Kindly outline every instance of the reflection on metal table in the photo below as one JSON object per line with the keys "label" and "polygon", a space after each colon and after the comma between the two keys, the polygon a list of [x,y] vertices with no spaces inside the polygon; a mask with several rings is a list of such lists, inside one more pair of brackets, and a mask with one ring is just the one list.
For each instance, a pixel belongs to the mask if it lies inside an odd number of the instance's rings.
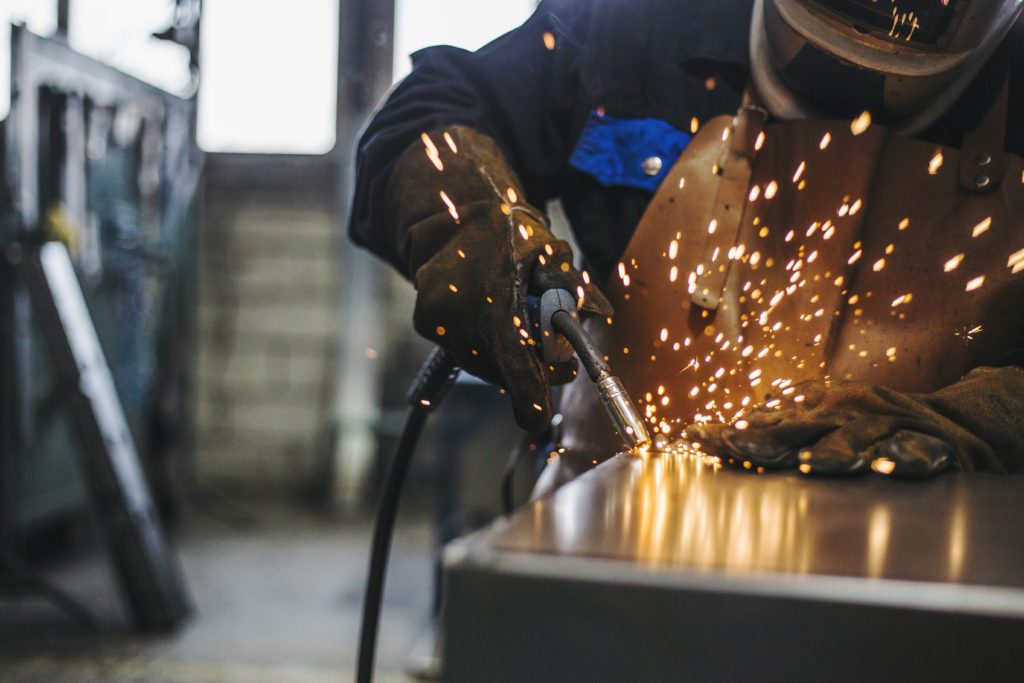
{"label": "reflection on metal table", "polygon": [[922,483],[872,477],[828,481],[796,475],[762,475],[714,469],[689,457],[657,454],[641,458],[619,455],[491,528],[446,548],[445,681],[499,681],[966,680],[1020,680],[1024,666],[1016,649],[1024,643],[1024,476],[957,474]]}

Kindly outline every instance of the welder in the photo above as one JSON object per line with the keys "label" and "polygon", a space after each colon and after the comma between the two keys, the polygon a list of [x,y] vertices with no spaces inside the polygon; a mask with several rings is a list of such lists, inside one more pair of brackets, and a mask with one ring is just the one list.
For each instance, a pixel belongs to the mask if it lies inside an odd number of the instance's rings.
{"label": "welder", "polygon": [[[923,478],[949,469],[1007,472],[1024,468],[1024,209],[1024,0],[544,0],[527,23],[475,52],[440,46],[416,53],[413,72],[395,88],[363,133],[350,234],[410,277],[417,291],[414,325],[419,333],[449,350],[464,369],[508,390],[520,426],[542,431],[552,418],[551,387],[576,375],[573,363],[543,363],[528,312],[527,299],[553,287],[574,293],[589,328],[660,438],[696,442],[702,451],[749,470],[799,468],[803,473],[836,475],[864,472]],[[615,452],[617,442],[581,372],[562,394],[565,454],[557,461],[567,476]],[[543,207],[560,198],[582,254],[578,263],[566,243],[553,237]]]}

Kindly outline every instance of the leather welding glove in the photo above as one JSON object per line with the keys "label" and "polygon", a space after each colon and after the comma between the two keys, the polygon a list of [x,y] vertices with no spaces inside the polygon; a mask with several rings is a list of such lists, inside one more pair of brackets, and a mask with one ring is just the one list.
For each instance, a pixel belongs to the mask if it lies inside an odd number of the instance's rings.
{"label": "leather welding glove", "polygon": [[582,299],[582,310],[607,317],[613,312],[605,296],[574,268],[570,246],[552,235],[543,214],[525,201],[519,180],[493,139],[470,128],[457,126],[428,133],[404,152],[393,169],[386,192],[388,235],[406,262],[417,292],[413,325],[419,334],[449,350],[463,369],[510,392],[517,423],[532,433],[546,428],[552,416],[550,386],[571,380],[576,364],[548,365],[542,362],[527,313],[527,295],[559,287]]}
{"label": "leather welding glove", "polygon": [[768,469],[800,468],[803,473],[827,475],[853,475],[873,470],[878,473],[911,478],[925,478],[947,470],[1011,472],[1024,469],[1024,368],[977,368],[959,382],[930,394],[903,393],[883,387],[851,382],[832,383],[813,381],[798,384],[776,409],[758,408],[733,424],[689,425],[686,433],[706,451],[726,459]]}

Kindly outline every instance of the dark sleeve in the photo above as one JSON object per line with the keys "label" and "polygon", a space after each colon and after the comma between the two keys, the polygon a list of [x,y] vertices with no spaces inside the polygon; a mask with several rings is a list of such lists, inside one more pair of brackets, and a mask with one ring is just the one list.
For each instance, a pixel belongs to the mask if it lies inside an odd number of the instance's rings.
{"label": "dark sleeve", "polygon": [[413,72],[392,91],[361,136],[356,155],[356,182],[348,230],[354,243],[367,247],[405,273],[405,266],[380,227],[385,190],[394,162],[423,133],[448,125],[466,125],[494,137],[520,177],[527,200],[539,207],[558,194],[562,171],[571,150],[571,131],[579,62],[586,22],[586,3],[569,0],[543,0],[534,15],[521,26],[475,52],[445,46],[425,49],[413,55]]}

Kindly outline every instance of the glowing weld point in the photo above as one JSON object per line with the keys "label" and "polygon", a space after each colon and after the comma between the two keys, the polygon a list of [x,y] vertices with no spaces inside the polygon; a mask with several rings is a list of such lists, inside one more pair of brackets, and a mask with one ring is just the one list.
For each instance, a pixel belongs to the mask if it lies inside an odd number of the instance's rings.
{"label": "glowing weld point", "polygon": [[978,289],[984,284],[986,277],[984,275],[971,279],[967,284],[964,291],[970,292]]}
{"label": "glowing weld point", "polygon": [[972,231],[972,238],[975,238],[988,231],[992,224],[992,218],[988,217],[975,226]]}
{"label": "glowing weld point", "polygon": [[941,150],[937,150],[929,162],[928,171],[930,175],[936,175],[943,164],[944,158]]}
{"label": "glowing weld point", "polygon": [[961,253],[948,260],[944,265],[944,272],[950,272],[956,269],[961,264],[965,257],[965,254]]}
{"label": "glowing weld point", "polygon": [[870,127],[872,120],[870,112],[865,111],[851,122],[851,131],[855,137],[862,134]]}
{"label": "glowing weld point", "polygon": [[894,472],[896,464],[892,459],[882,457],[874,460],[871,465],[872,470],[879,474],[885,475],[889,475]]}

